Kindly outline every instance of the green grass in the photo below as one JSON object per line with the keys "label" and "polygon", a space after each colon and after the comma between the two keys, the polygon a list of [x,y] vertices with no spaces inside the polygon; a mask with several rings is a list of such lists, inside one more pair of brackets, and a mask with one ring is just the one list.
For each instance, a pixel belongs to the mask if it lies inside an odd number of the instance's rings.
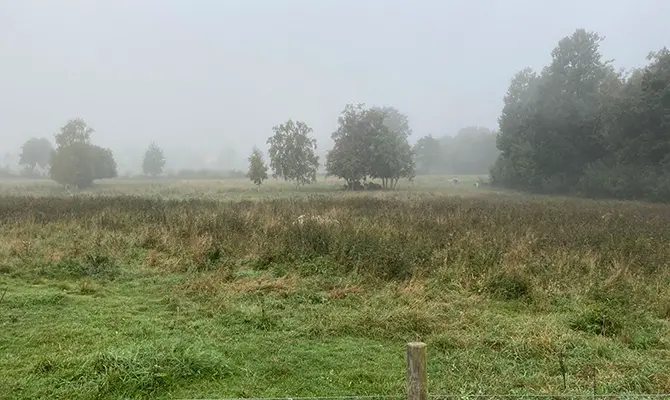
{"label": "green grass", "polygon": [[[598,393],[657,393],[670,391],[670,246],[670,206],[526,196],[450,184],[447,177],[427,177],[396,192],[341,193],[334,181],[296,191],[278,182],[256,191],[248,182],[110,182],[77,196],[67,196],[46,182],[5,183],[0,189],[0,292],[7,290],[0,304],[0,386],[3,398],[195,398],[404,394],[404,345],[418,339],[428,343],[430,393],[591,393],[595,374]],[[292,224],[300,214],[317,214],[339,220],[339,225]],[[562,358],[565,364],[567,389],[563,389]]]}

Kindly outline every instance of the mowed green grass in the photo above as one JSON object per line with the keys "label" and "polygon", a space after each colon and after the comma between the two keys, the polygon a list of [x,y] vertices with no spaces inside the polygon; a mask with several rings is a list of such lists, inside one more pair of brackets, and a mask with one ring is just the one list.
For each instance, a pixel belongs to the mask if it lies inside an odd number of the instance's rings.
{"label": "mowed green grass", "polygon": [[[129,181],[108,182],[72,197],[46,182],[13,182],[0,185],[0,272],[0,305],[0,387],[3,398],[197,398],[404,394],[405,343],[420,339],[428,344],[430,393],[592,393],[594,382],[598,393],[658,393],[670,391],[670,206],[524,196],[452,183],[448,177],[424,177],[393,192],[341,193],[336,182],[322,182],[299,191],[275,181],[257,191],[246,181],[139,182]],[[291,224],[300,214],[315,214],[337,220],[339,224]]]}

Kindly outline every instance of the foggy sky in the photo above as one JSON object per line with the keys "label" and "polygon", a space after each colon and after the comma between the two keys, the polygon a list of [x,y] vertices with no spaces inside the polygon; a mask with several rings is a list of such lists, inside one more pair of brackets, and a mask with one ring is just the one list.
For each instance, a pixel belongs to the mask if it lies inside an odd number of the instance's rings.
{"label": "foggy sky", "polygon": [[272,126],[291,118],[303,120],[313,127],[321,150],[331,146],[329,138],[341,109],[350,102],[395,106],[409,116],[415,137],[451,133],[468,124],[496,128],[504,94],[514,73],[528,65],[537,69],[549,62],[551,50],[560,38],[579,28],[594,30],[607,37],[601,48],[605,58],[615,58],[615,66],[627,68],[643,65],[648,52],[670,44],[670,0],[564,0],[558,1],[516,0],[404,0],[77,0],[0,0],[0,145],[2,152],[15,150],[30,136],[49,137],[70,118],[82,117],[96,130],[92,142],[117,149],[132,147],[144,148],[152,140],[167,148],[186,146],[218,153],[229,144],[246,154],[254,143],[264,149]]}

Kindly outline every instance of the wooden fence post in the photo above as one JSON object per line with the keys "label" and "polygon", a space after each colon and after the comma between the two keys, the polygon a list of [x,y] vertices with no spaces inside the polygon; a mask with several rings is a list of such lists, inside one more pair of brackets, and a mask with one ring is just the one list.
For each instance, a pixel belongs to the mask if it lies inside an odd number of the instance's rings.
{"label": "wooden fence post", "polygon": [[427,381],[427,367],[426,344],[419,342],[407,343],[407,400],[428,400]]}

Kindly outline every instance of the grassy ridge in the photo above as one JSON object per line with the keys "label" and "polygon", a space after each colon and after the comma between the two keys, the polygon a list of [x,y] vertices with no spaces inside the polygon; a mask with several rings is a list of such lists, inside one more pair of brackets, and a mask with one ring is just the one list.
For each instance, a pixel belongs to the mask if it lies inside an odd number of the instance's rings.
{"label": "grassy ridge", "polygon": [[[599,392],[670,392],[670,274],[669,270],[670,207],[659,205],[536,198],[481,197],[465,198],[415,194],[312,196],[257,201],[163,200],[129,196],[81,197],[5,197],[0,200],[2,223],[0,230],[0,284],[9,290],[0,306],[0,371],[0,386],[10,388],[14,397],[201,397],[376,394],[403,393],[404,342],[419,339],[429,343],[431,393],[564,392],[559,359],[564,359],[569,393],[591,391],[594,370]],[[323,216],[338,222],[293,224],[302,214]]]}

